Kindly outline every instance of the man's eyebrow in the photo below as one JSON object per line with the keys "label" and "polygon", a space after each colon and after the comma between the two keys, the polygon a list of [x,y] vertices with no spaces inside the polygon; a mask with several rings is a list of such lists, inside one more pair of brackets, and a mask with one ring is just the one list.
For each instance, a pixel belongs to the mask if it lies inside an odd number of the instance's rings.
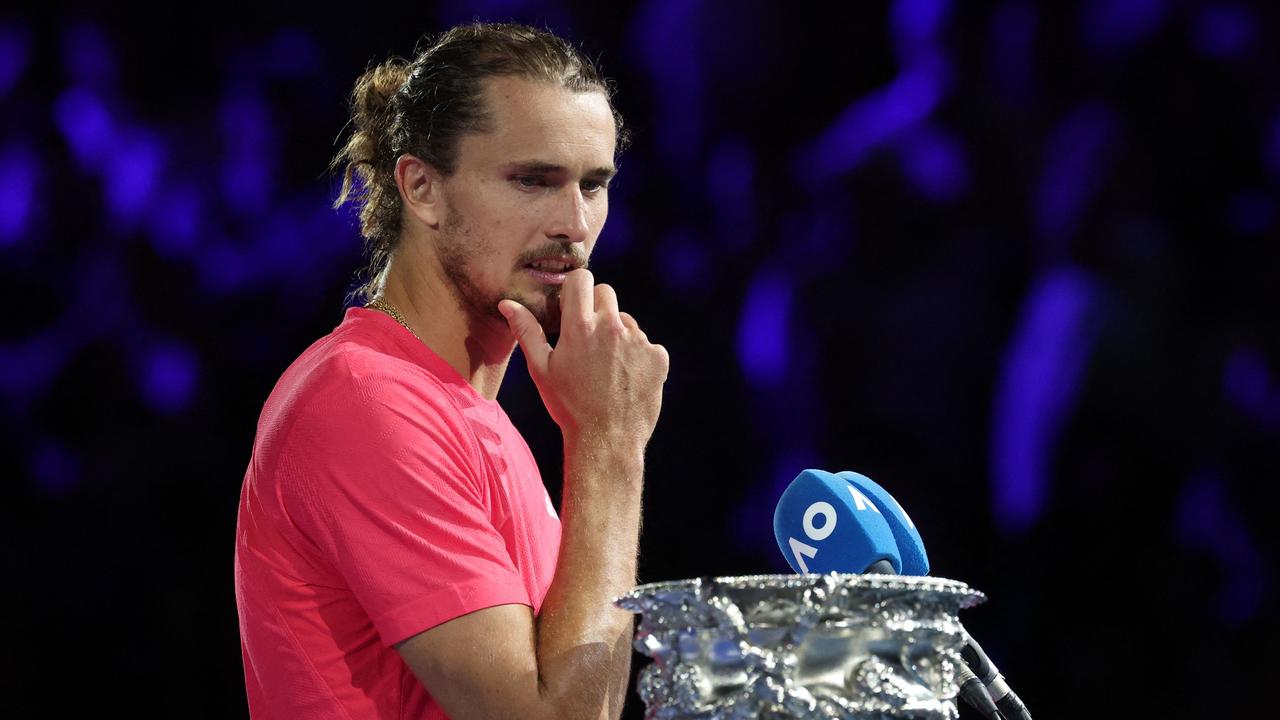
{"label": "man's eyebrow", "polygon": [[[543,161],[534,160],[510,162],[505,166],[507,171],[523,172],[533,174],[544,174],[567,173],[567,167]],[[585,177],[607,180],[616,175],[617,171],[613,165],[596,167],[585,172]]]}

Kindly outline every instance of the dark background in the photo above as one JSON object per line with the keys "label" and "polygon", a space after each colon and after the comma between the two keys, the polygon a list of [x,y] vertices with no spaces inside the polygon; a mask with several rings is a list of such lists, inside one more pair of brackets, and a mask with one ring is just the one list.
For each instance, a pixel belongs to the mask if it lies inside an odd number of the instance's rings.
{"label": "dark background", "polygon": [[[772,505],[801,468],[856,469],[882,482],[909,510],[927,541],[935,575],[965,580],[991,597],[963,618],[1039,718],[1133,714],[1179,718],[1262,716],[1279,677],[1274,512],[1268,489],[1280,475],[1280,208],[1280,15],[1268,2],[951,3],[940,0],[822,4],[703,0],[606,3],[492,0],[481,2],[141,8],[45,2],[0,11],[0,424],[3,702],[41,717],[70,717],[117,708],[137,717],[239,718],[247,716],[232,583],[235,511],[260,407],[281,371],[313,340],[337,324],[361,258],[352,213],[329,209],[337,184],[326,168],[344,128],[346,93],[368,63],[411,53],[419,37],[468,19],[515,19],[553,28],[580,43],[619,84],[616,100],[634,133],[592,267],[673,358],[662,419],[650,448],[641,580],[787,571],[771,535]],[[517,360],[501,396],[558,497],[559,438]]]}

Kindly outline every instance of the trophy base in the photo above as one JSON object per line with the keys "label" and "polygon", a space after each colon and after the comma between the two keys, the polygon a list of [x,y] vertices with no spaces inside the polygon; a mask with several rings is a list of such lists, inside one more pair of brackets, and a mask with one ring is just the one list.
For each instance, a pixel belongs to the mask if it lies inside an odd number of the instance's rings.
{"label": "trophy base", "polygon": [[833,574],[823,575],[770,575],[689,579],[643,585],[615,601],[618,606],[641,615],[634,648],[654,660],[642,673],[637,687],[650,718],[666,720],[852,718],[957,718],[955,674],[964,640],[957,611],[981,603],[986,596],[958,581],[929,577]]}

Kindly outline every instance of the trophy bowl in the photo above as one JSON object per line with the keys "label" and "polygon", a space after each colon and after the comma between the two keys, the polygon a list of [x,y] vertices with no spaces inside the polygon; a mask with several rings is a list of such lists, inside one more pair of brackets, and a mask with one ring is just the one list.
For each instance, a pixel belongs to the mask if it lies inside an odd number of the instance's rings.
{"label": "trophy bowl", "polygon": [[637,690],[646,706],[646,718],[714,720],[829,718],[878,720],[884,718],[958,718],[956,673],[964,640],[957,611],[981,603],[986,596],[961,582],[934,577],[834,574],[821,575],[769,575],[688,579],[647,584],[614,601],[619,607],[641,615],[633,646],[653,661],[640,674]]}

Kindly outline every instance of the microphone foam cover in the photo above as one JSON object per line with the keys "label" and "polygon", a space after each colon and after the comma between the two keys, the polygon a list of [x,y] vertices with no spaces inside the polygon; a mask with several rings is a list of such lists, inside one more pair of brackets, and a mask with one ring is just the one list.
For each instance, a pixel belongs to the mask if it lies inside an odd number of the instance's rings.
{"label": "microphone foam cover", "polygon": [[902,506],[886,491],[878,484],[866,476],[852,471],[846,471],[836,474],[857,489],[881,509],[893,535],[902,560],[901,575],[927,575],[929,571],[929,563],[921,536]]}
{"label": "microphone foam cover", "polygon": [[775,539],[791,567],[799,573],[864,573],[875,561],[886,560],[901,574],[902,564],[892,531],[880,509],[866,499],[851,491],[852,486],[846,481],[826,471],[810,469],[800,473],[782,494],[774,514]]}

